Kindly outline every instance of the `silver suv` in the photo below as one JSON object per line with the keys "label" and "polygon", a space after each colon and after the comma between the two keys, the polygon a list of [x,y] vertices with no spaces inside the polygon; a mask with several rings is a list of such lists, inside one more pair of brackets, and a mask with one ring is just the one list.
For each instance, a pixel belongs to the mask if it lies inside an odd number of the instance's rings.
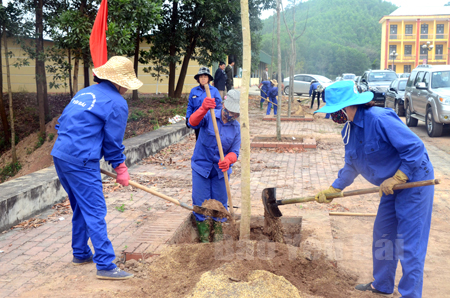
{"label": "silver suv", "polygon": [[442,135],[444,125],[450,124],[450,65],[420,65],[412,71],[407,83],[404,98],[404,106],[406,113],[406,122],[407,126],[412,127],[417,126],[418,120],[426,122],[427,132],[430,137],[438,137]]}

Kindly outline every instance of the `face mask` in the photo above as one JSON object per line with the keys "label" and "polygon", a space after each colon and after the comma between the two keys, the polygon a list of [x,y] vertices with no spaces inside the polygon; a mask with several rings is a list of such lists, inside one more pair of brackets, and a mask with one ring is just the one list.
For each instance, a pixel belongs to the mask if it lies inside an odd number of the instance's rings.
{"label": "face mask", "polygon": [[225,118],[227,119],[227,122],[231,122],[236,120],[239,116],[239,114],[237,114],[231,115],[229,111],[227,109],[223,109]]}
{"label": "face mask", "polygon": [[334,122],[339,124],[343,124],[347,122],[348,119],[346,114],[342,109],[334,113],[331,113],[331,117]]}

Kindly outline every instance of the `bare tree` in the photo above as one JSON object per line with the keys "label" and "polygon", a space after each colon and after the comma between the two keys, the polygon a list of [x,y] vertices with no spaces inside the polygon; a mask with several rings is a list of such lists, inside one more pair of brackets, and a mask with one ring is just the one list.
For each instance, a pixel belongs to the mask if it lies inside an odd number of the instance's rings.
{"label": "bare tree", "polygon": [[[4,130],[5,144],[9,146],[9,137],[8,139],[9,131],[9,127],[5,108],[3,104],[3,75],[0,75],[0,117],[2,122],[3,132]],[[0,31],[0,53],[1,51],[1,40],[2,34],[6,34],[7,33],[3,31],[5,30]],[[0,57],[0,69],[2,69],[2,63],[1,54]],[[3,29],[4,28],[0,28],[1,29]]]}
{"label": "bare tree", "polygon": [[289,37],[291,42],[291,54],[286,56],[290,57],[289,62],[289,87],[290,85],[289,92],[288,97],[289,95],[288,106],[288,117],[292,116],[291,115],[291,103],[293,102],[294,90],[294,73],[296,61],[296,41],[303,35],[305,31],[308,18],[309,7],[308,5],[308,9],[304,27],[302,33],[296,36],[296,25],[295,14],[296,2],[297,1],[293,0],[292,11],[292,19],[293,21],[292,32],[289,28],[286,21],[284,10],[282,3],[281,2],[281,6],[283,11],[283,20]]}
{"label": "bare tree", "polygon": [[241,207],[240,240],[250,240],[250,235],[251,202],[250,189],[250,140],[248,106],[248,95],[250,82],[251,66],[251,44],[248,0],[240,0],[241,10],[241,21],[242,25],[243,47],[242,81],[240,103],[241,144]]}

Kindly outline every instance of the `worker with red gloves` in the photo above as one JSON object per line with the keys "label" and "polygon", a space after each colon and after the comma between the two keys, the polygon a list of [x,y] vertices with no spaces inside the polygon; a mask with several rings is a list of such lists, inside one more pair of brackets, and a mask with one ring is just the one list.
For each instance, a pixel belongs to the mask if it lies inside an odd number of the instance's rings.
{"label": "worker with red gloves", "polygon": [[[211,98],[205,98],[199,109],[190,116],[189,121],[189,125],[195,129],[200,129],[200,133],[194,151],[191,161],[193,186],[192,191],[192,199],[194,205],[201,206],[205,200],[213,199],[221,202],[226,209],[228,209],[227,204],[228,199],[224,179],[224,173],[226,172],[228,176],[232,173],[231,166],[238,159],[241,141],[240,130],[240,123],[235,120],[239,117],[240,107],[240,91],[233,89],[227,93],[226,99],[221,110],[215,109],[216,105],[215,100]],[[200,242],[209,242],[210,233],[212,228],[214,231],[214,241],[219,241],[223,238],[222,223],[226,219],[212,218],[212,225],[211,227],[205,216],[194,212],[200,237]],[[215,108],[214,112],[221,139],[224,156],[224,160],[221,161],[210,111]]]}
{"label": "worker with red gloves", "polygon": [[[125,160],[123,140],[128,116],[128,108],[126,100],[122,96],[129,90],[136,90],[144,84],[136,78],[132,62],[124,57],[114,56],[102,66],[93,69],[95,80],[98,84],[80,90],[65,108],[56,127],[58,131],[58,137],[51,153],[60,182],[68,195],[73,212],[72,223],[72,232],[73,264],[78,265],[94,262],[97,264],[97,278],[104,279],[126,279],[134,276],[121,270],[113,263],[115,256],[113,246],[108,238],[105,218],[107,210],[103,192],[99,161],[102,157],[111,164],[117,174],[116,182],[127,187],[130,178]],[[95,250],[94,256],[88,244],[89,237]]]}

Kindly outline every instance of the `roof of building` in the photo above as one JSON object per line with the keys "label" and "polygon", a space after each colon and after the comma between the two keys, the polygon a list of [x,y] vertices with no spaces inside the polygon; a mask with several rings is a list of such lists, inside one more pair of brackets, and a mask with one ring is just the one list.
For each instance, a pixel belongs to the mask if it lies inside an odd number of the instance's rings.
{"label": "roof of building", "polygon": [[421,16],[442,15],[450,15],[450,6],[420,6],[410,5],[412,6],[407,6],[401,7],[396,10],[389,15],[391,16]]}

